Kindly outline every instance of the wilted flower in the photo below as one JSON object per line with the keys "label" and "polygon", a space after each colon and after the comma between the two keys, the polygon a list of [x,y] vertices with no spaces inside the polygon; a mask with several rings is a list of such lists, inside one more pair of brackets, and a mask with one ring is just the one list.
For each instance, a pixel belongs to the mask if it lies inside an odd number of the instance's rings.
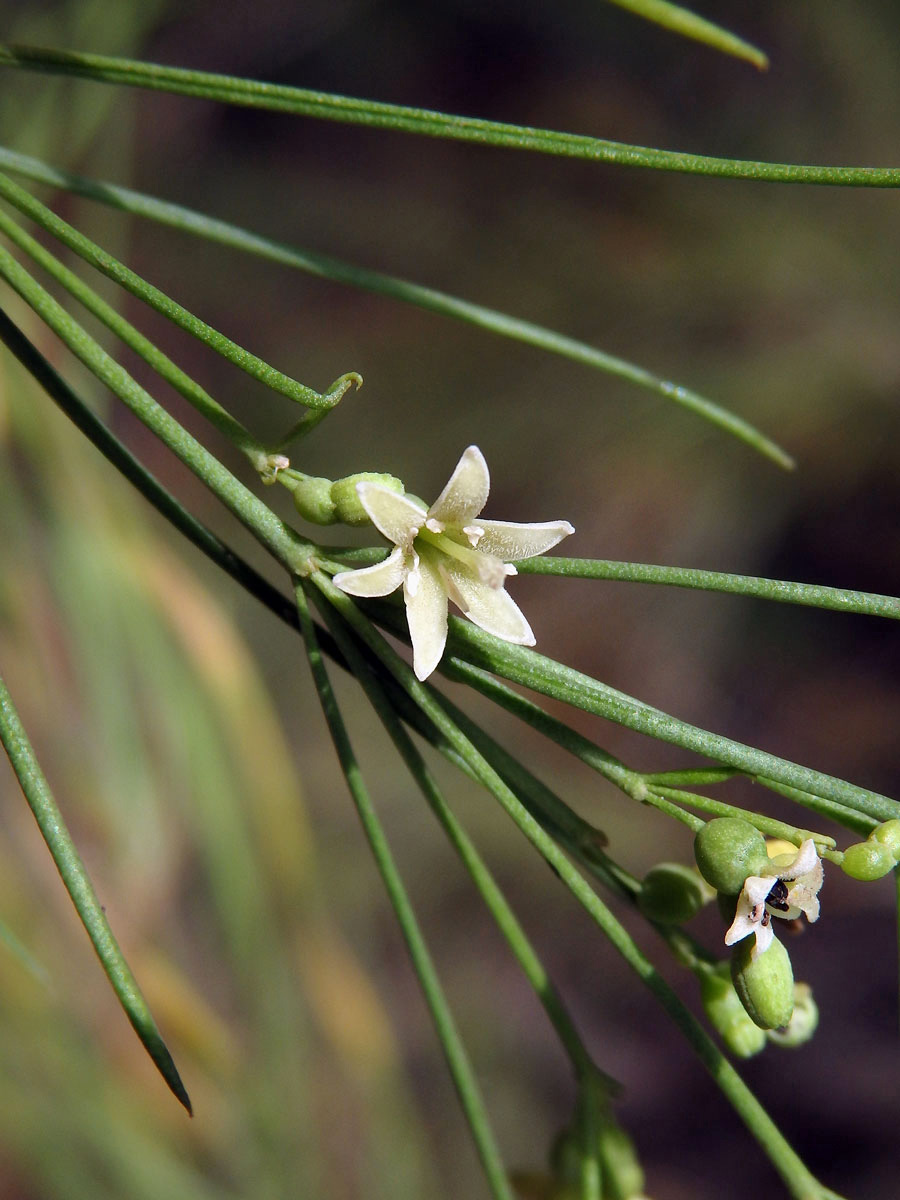
{"label": "wilted flower", "polygon": [[525,524],[484,520],[478,517],[489,495],[489,471],[481,451],[475,445],[466,448],[442,493],[429,509],[412,496],[399,494],[373,481],[356,484],[359,500],[374,525],[396,547],[387,559],[373,566],[336,574],[333,583],[349,594],[366,597],[386,596],[402,585],[412,645],[414,672],[423,681],[438,665],[446,643],[448,600],[452,600],[471,621],[491,634],[515,644],[533,645],[536,640],[526,619],[504,588],[506,578],[517,573],[510,560],[530,558],[546,552],[575,530],[567,521]]}
{"label": "wilted flower", "polygon": [[774,936],[771,924],[771,916],[794,919],[804,912],[810,922],[817,921],[819,914],[818,894],[823,881],[823,868],[812,839],[806,839],[795,854],[778,856],[771,860],[771,870],[760,876],[751,876],[746,879],[738,900],[735,919],[725,936],[725,943],[730,946],[755,933],[756,943],[751,953],[754,958],[768,948]]}

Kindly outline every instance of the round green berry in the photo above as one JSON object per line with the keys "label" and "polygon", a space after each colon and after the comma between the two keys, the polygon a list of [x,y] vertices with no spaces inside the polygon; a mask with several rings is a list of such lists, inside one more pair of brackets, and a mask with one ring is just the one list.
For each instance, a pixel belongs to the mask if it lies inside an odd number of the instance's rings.
{"label": "round green berry", "polygon": [[703,876],[717,891],[730,895],[738,895],[747,877],[760,874],[769,862],[764,836],[750,823],[739,818],[724,817],[711,819],[697,833],[694,844],[694,852],[698,868]]}
{"label": "round green berry", "polygon": [[877,842],[889,849],[896,862],[900,859],[900,819],[891,819],[877,826],[869,835],[868,840]]}
{"label": "round green berry", "polygon": [[896,864],[893,853],[888,846],[874,839],[850,845],[845,851],[841,863],[841,869],[852,878],[862,881],[871,881],[882,877],[891,871]]}
{"label": "round green berry", "polygon": [[794,985],[792,968],[788,953],[781,942],[774,938],[766,950],[752,957],[756,939],[748,937],[736,944],[731,961],[732,981],[742,1004],[752,1021],[763,1030],[786,1027],[791,1018],[794,1005]]}
{"label": "round green berry", "polygon": [[678,863],[660,863],[652,868],[645,877],[637,897],[638,906],[643,914],[650,919],[661,924],[680,924],[690,920],[704,904],[703,883],[694,870]]}

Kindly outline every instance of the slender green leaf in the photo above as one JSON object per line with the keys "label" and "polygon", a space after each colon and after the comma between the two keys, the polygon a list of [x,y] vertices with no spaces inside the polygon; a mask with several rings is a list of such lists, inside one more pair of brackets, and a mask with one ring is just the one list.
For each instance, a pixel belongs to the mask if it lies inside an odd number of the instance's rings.
{"label": "slender green leaf", "polygon": [[85,283],[24,230],[2,210],[0,210],[0,231],[57,281],[185,398],[231,441],[246,453],[260,470],[267,456],[264,447],[233,417],[198,384]]}
{"label": "slender green leaf", "polygon": [[286,525],[174,419],[54,300],[6,250],[0,247],[0,274],[95,376],[127,405],[217,496],[289,571],[306,565],[309,548],[296,532]]}
{"label": "slender green leaf", "polygon": [[331,408],[335,399],[329,394],[323,395],[282,373],[217,331],[142,278],[59,217],[25,190],[0,173],[0,196],[106,276],[253,377],[279,393],[311,408]]}
{"label": "slender green leaf", "polygon": [[62,378],[54,368],[4,312],[0,309],[0,339],[16,357],[60,408],[97,448],[175,528],[257,599],[289,625],[298,628],[296,606],[247,562],[186,510],[132,454]]}
{"label": "slender green leaf", "polygon": [[169,1088],[190,1114],[192,1110],[191,1103],[178,1072],[135,979],[122,954],[33,750],[4,681],[0,677],[0,737],[58,871],[108,978],[132,1026]]}
{"label": "slender green leaf", "polygon": [[451,809],[417,749],[401,723],[377,674],[368,668],[368,661],[336,611],[317,593],[315,597],[323,617],[350,669],[363,689],[416,783],[445,832],[542,1004],[579,1076],[589,1075],[596,1068],[558,992],[510,906],[478,851]]}
{"label": "slender green leaf", "polygon": [[695,569],[593,559],[582,559],[544,556],[517,563],[517,571],[524,573],[668,585],[677,587],[729,593],[799,605],[810,606],[838,611],[900,619],[900,598],[816,584],[809,584]]}
{"label": "slender green leaf", "polygon": [[[744,442],[785,469],[793,468],[795,462],[781,447],[744,420],[692,390],[661,377],[637,365],[607,353],[588,344],[529,322],[424,286],[274,240],[198,212],[122,187],[63,171],[0,146],[0,167],[177,229],[314,275],[381,295],[458,320],[616,376],[678,404]],[[303,423],[306,429],[328,409],[307,413]]]}
{"label": "slender green leaf", "polygon": [[[460,618],[451,617],[448,649],[439,669],[471,666],[496,675],[659,740],[694,751],[707,759],[831,800],[879,821],[900,816],[900,803],[888,797],[684,722],[654,707],[527,648],[506,643]],[[403,611],[383,602],[369,601],[362,607],[398,637],[407,636]],[[602,773],[615,768],[614,761]]]}
{"label": "slender green leaf", "polygon": [[301,629],[314,682],[342,771],[399,924],[443,1049],[493,1195],[498,1200],[514,1200],[510,1186],[476,1079],[397,866],[359,768],[321,654],[303,586],[297,582],[296,593]]}
{"label": "slender green leaf", "polygon": [[773,163],[702,156],[620,143],[603,139],[371,101],[242,78],[202,72],[120,58],[37,47],[0,45],[0,65],[68,74],[99,82],[132,86],[324,119],[499,147],[527,150],[612,164],[652,168],[682,173],[773,182],[892,188],[900,186],[900,168],[823,166]]}
{"label": "slender green leaf", "polygon": [[761,70],[768,69],[769,62],[767,55],[750,43],[693,12],[667,0],[607,0],[616,5],[682,36],[698,41],[722,52],[749,62]]}

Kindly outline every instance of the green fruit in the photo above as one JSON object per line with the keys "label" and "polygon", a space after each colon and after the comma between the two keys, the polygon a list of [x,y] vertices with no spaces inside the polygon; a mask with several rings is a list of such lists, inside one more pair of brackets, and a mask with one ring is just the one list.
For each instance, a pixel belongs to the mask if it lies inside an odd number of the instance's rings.
{"label": "green fruit", "polygon": [[889,847],[874,839],[850,845],[845,851],[841,863],[841,869],[852,878],[862,881],[871,881],[882,877],[891,871],[896,864],[894,856]]}
{"label": "green fruit", "polygon": [[760,874],[769,863],[764,836],[750,823],[739,818],[713,818],[705,824],[696,835],[694,849],[697,865],[702,875],[717,891],[731,895],[739,894],[747,877]]}
{"label": "green fruit", "polygon": [[868,840],[877,842],[889,849],[896,861],[900,860],[900,819],[891,819],[877,826],[869,835]]}
{"label": "green fruit", "polygon": [[786,1026],[791,1018],[794,1005],[794,988],[792,968],[788,952],[778,940],[774,939],[766,950],[751,958],[756,939],[748,936],[737,944],[731,957],[731,972],[734,986],[744,1008],[752,1021],[762,1029],[774,1029]]}
{"label": "green fruit", "polygon": [[650,919],[661,924],[680,924],[690,920],[704,904],[703,884],[696,872],[680,863],[660,863],[652,868],[645,877],[637,897],[638,906],[643,914]]}
{"label": "green fruit", "polygon": [[761,1051],[765,1045],[767,1035],[748,1015],[729,976],[728,964],[723,963],[720,968],[704,974],[701,980],[701,997],[704,1009],[711,1024],[721,1036],[726,1046],[738,1058],[749,1058]]}

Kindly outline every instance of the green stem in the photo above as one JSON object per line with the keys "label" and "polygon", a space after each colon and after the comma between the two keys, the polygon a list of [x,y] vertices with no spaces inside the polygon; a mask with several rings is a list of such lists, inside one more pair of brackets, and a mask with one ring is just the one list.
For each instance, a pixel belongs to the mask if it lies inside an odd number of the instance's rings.
{"label": "green stem", "polygon": [[[424,286],[276,241],[198,212],[108,182],[94,180],[60,170],[28,156],[0,147],[0,167],[177,229],[303,271],[446,316],[616,376],[678,404],[744,442],[785,469],[793,468],[795,462],[783,449],[749,423],[692,390],[588,344],[532,323]],[[321,413],[309,413],[282,440],[282,445],[310,432]]]}
{"label": "green stem", "polygon": [[900,185],[900,168],[822,166],[774,163],[702,156],[620,143],[609,140],[365,100],[306,89],[107,56],[20,45],[4,45],[0,47],[0,65],[72,75],[97,82],[137,87],[363,126],[607,163],[710,176],[771,182],[893,188]]}
{"label": "green stem", "polygon": [[743,1081],[696,1019],[689,1012],[627,932],[568,859],[444,712],[408,667],[346,594],[337,589],[323,572],[315,571],[310,578],[406,691],[463,757],[467,758],[484,785],[599,926],[608,939],[654,995],[685,1036],[697,1055],[763,1148],[795,1197],[809,1200],[820,1197],[822,1189]]}
{"label": "green stem", "polygon": [[580,559],[543,556],[516,563],[519,573],[656,584],[741,595],[792,604],[810,606],[831,610],[900,619],[900,598],[815,584],[808,584],[688,568],[652,565],[608,560]]}
{"label": "green stem", "polygon": [[192,1110],[190,1099],[135,978],[124,958],[38,761],[4,682],[0,677],[0,737],[25,796],[67,891],[114,991],[131,1025],[172,1092],[190,1114]]}
{"label": "green stem", "polygon": [[823,797],[819,795],[760,776],[751,777],[753,780],[766,788],[791,800],[799,805],[830,819],[853,831],[865,836],[880,823],[881,818],[866,815],[844,804]]}
{"label": "green stem", "polygon": [[4,248],[0,247],[0,274],[95,376],[127,405],[217,496],[273,555],[290,571],[304,570],[310,547],[238,480],[150,396],[28,273]]}
{"label": "green stem", "polygon": [[[526,648],[502,642],[467,622],[451,617],[449,645],[451,661],[463,655],[461,660],[544,694],[670,744],[681,746],[712,760],[838,802],[875,819],[885,820],[900,816],[900,803],[890,798],[684,722],[585,675]],[[395,626],[401,624],[385,605],[378,608]]]}
{"label": "green stem", "polygon": [[123,342],[146,362],[239,449],[247,455],[257,470],[264,470],[268,452],[238,420],[233,417],[198,384],[85,283],[0,209],[0,230],[107,327]]}
{"label": "green stem", "polygon": [[703,795],[650,783],[649,790],[653,795],[666,798],[710,814],[717,817],[737,817],[750,822],[763,833],[770,837],[786,839],[798,846],[809,838],[816,842],[818,847],[834,848],[837,842],[831,837],[770,818],[765,815],[719,801]]}
{"label": "green stem", "polygon": [[473,843],[452,811],[408,734],[401,724],[376,674],[369,669],[366,661],[335,610],[317,592],[314,597],[324,619],[353,674],[362,687],[426,801],[440,823],[544,1008],[567,1054],[578,1077],[588,1076],[594,1069],[594,1064],[559,994],[514,913]]}
{"label": "green stem", "polygon": [[186,510],[132,454],[98,417],[93,413],[4,312],[0,309],[0,339],[82,433],[164,518],[210,559],[278,617],[294,628],[298,628],[296,606],[247,562]]}
{"label": "green stem", "polygon": [[253,377],[267,386],[297,402],[312,408],[332,408],[331,399],[285,375],[217,331],[142,278],[75,229],[6,176],[0,174],[0,196],[106,276]]}
{"label": "green stem", "polygon": [[314,682],[339,762],[372,852],[400,926],[441,1043],[493,1195],[496,1200],[514,1200],[478,1085],[397,867],[355,757],[321,654],[302,582],[295,587],[301,629]]}

